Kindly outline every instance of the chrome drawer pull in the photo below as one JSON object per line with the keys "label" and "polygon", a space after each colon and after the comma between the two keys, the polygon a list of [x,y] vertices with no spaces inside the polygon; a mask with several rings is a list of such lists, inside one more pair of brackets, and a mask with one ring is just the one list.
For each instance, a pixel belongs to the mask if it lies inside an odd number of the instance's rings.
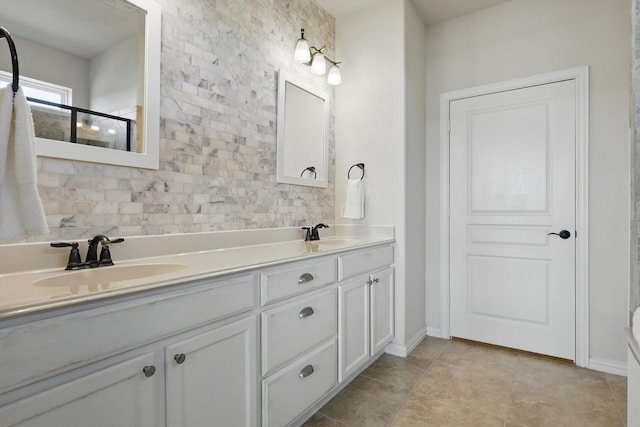
{"label": "chrome drawer pull", "polygon": [[314,369],[312,365],[306,365],[301,371],[299,375],[299,378],[304,378],[309,376],[314,373]]}
{"label": "chrome drawer pull", "polygon": [[185,362],[186,358],[186,355],[184,354],[176,354],[173,359],[174,359],[177,364],[181,364]]}
{"label": "chrome drawer pull", "polygon": [[314,314],[314,311],[312,307],[305,307],[305,308],[301,310],[299,314],[299,318],[305,318],[310,316]]}
{"label": "chrome drawer pull", "polygon": [[308,273],[304,273],[299,277],[298,284],[303,284],[310,281],[314,280],[314,278],[312,274]]}

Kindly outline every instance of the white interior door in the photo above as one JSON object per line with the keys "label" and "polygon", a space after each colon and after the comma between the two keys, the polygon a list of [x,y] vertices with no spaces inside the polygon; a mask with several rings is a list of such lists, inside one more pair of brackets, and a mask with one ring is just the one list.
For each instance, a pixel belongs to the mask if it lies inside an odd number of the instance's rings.
{"label": "white interior door", "polygon": [[[450,330],[452,336],[520,349],[575,360],[575,139],[576,133],[575,80],[559,82],[457,100],[450,102]],[[570,237],[550,234],[569,231]]]}

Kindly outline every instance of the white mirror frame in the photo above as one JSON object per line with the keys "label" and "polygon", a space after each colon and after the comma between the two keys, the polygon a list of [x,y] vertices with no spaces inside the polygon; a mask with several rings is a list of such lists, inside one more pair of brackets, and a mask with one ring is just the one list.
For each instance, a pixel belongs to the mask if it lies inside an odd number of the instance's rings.
{"label": "white mirror frame", "polygon": [[[328,94],[306,83],[282,70],[278,71],[277,137],[277,182],[306,186],[328,188],[328,175],[329,127],[329,119],[330,113],[329,98]],[[286,111],[285,104],[285,87],[288,82],[324,100],[323,121],[324,136],[323,163],[322,174],[320,174],[314,179],[303,178],[299,176],[286,175],[284,165],[286,144],[291,142],[285,141],[285,115]]]}
{"label": "white mirror frame", "polygon": [[41,138],[36,138],[36,152],[37,156],[59,158],[150,169],[159,169],[159,133],[160,77],[161,29],[161,6],[153,0],[126,0],[130,3],[146,12],[145,23],[144,104],[143,120],[144,132],[144,152],[140,153],[130,152],[86,145],[58,141]]}

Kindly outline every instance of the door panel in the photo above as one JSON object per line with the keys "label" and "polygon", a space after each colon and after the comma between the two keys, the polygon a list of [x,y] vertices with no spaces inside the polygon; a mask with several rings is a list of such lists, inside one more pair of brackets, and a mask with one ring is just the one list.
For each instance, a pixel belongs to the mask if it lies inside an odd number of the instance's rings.
{"label": "door panel", "polygon": [[[575,82],[571,80],[458,100],[450,102],[450,247],[451,335],[570,359],[575,355]],[[573,233],[569,239],[547,234],[564,229]]]}
{"label": "door panel", "polygon": [[218,425],[223,426],[256,426],[257,396],[255,379],[257,367],[256,338],[256,317],[252,316],[234,323],[217,328],[172,344],[166,348],[166,369],[167,427],[198,426]]}
{"label": "door panel", "polygon": [[394,327],[394,283],[393,268],[389,268],[374,274],[370,275],[371,305],[371,355],[374,355],[385,348],[393,339],[395,330]]}
{"label": "door panel", "polygon": [[[544,324],[548,322],[549,261],[502,257],[470,256],[468,269],[469,273],[468,294],[469,307],[467,311],[471,314],[509,320],[519,322],[532,322]],[[509,301],[509,305],[502,303],[503,300]],[[494,298],[498,294],[502,298]]]}
{"label": "door panel", "polygon": [[144,367],[157,365],[154,353],[145,353],[53,388],[21,400],[0,409],[0,425],[18,427],[58,426],[73,427],[95,426],[100,427],[120,426],[151,427],[158,425],[159,405],[155,391],[159,386],[163,377],[157,373],[148,377],[142,373]]}

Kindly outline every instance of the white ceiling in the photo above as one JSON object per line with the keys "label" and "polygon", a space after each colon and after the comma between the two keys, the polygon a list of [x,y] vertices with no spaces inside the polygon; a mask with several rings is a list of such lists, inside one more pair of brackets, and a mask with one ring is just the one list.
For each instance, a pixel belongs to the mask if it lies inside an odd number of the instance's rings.
{"label": "white ceiling", "polygon": [[[414,5],[420,15],[426,26],[435,24],[464,15],[511,0],[410,0]],[[320,5],[332,15],[337,18],[346,16],[386,0],[316,0]]]}

